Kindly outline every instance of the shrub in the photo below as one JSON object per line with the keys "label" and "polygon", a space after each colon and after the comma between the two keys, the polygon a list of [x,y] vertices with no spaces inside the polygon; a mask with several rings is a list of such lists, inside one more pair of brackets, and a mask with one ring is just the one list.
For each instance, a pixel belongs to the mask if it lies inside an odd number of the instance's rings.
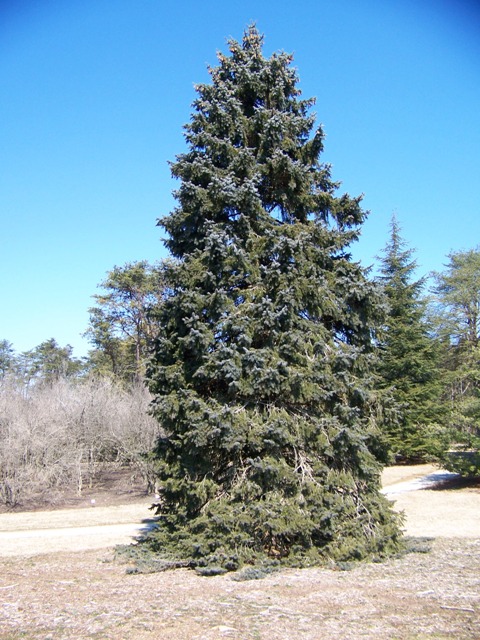
{"label": "shrub", "polygon": [[150,488],[153,484],[154,471],[146,453],[152,449],[161,431],[157,422],[147,414],[150,397],[146,389],[140,385],[124,388],[108,379],[92,379],[81,381],[62,379],[48,385],[41,384],[27,388],[16,380],[5,378],[0,383],[0,500],[10,508],[31,499],[54,500],[61,490],[75,488],[80,494],[85,485],[91,485],[102,464],[114,462],[132,467]]}

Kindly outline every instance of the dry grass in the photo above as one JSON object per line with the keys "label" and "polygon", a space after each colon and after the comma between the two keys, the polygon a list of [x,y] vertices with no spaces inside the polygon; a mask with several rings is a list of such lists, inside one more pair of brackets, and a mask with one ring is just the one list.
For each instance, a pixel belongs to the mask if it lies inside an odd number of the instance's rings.
{"label": "dry grass", "polygon": [[228,576],[205,578],[186,570],[146,575],[127,575],[123,566],[112,561],[112,553],[93,551],[81,553],[61,553],[35,557],[21,562],[11,559],[3,562],[0,589],[3,599],[0,638],[4,640],[43,638],[55,640],[87,638],[148,640],[161,639],[183,640],[228,638],[282,640],[287,638],[318,639],[332,638],[413,639],[439,638],[474,639],[480,638],[479,609],[480,544],[478,540],[438,539],[429,554],[414,554],[379,565],[361,565],[350,571],[342,572],[325,569],[289,570],[269,576],[260,581],[236,582]]}
{"label": "dry grass", "polygon": [[[480,530],[476,537],[437,537],[430,542],[431,553],[414,553],[380,564],[361,564],[348,571],[328,569],[288,570],[270,575],[259,581],[237,582],[230,575],[207,578],[186,570],[146,575],[128,575],[125,566],[113,560],[113,549],[48,553],[27,558],[5,558],[0,561],[0,640],[34,639],[171,640],[216,640],[221,638],[279,640],[360,639],[419,640],[480,639]],[[407,528],[417,526],[422,532],[422,509],[432,502],[432,494],[440,496],[435,508],[446,521],[453,501],[464,500],[462,513],[457,512],[457,534],[470,525],[479,509],[480,493],[477,488],[441,492],[424,491],[401,495],[407,514]],[[105,513],[86,508],[82,510],[84,524],[91,518],[106,517]],[[394,481],[407,479],[405,473]],[[39,513],[24,516],[40,517]],[[423,543],[417,547],[425,551]]]}

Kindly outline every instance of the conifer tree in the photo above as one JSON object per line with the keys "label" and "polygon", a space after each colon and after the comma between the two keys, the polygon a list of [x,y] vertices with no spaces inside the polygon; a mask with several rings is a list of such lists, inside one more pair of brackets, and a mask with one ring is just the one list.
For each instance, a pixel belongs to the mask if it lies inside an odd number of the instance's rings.
{"label": "conifer tree", "polygon": [[92,373],[103,375],[113,374],[118,379],[139,381],[143,378],[146,358],[147,360],[150,342],[156,329],[154,322],[150,318],[149,310],[156,305],[163,295],[162,268],[161,264],[150,264],[144,260],[125,264],[121,267],[116,266],[107,274],[107,278],[99,285],[103,290],[102,294],[93,295],[96,305],[89,309],[90,317],[89,326],[85,334],[96,348],[89,355],[89,366]]}
{"label": "conifer tree", "polygon": [[445,467],[466,476],[480,475],[480,247],[469,250],[449,253],[444,272],[434,273],[437,308],[438,333],[444,346],[442,365],[443,373],[443,399],[448,410],[446,419],[452,443],[451,451],[446,451],[442,461]]}
{"label": "conifer tree", "polygon": [[236,569],[244,563],[275,562],[303,566],[330,559],[341,560],[382,556],[398,548],[400,537],[397,518],[379,491],[379,464],[371,451],[377,442],[375,395],[372,389],[372,338],[381,314],[381,297],[358,263],[352,262],[348,247],[357,237],[364,217],[359,198],[335,195],[338,186],[331,178],[330,166],[319,162],[324,136],[321,127],[314,130],[313,100],[301,99],[296,71],[291,66],[292,56],[282,52],[265,59],[262,53],[263,37],[253,25],[246,30],[242,42],[229,41],[230,55],[218,54],[219,65],[210,69],[211,83],[198,86],[191,121],[186,127],[187,150],[172,165],[172,175],[179,179],[176,209],[158,222],[168,233],[166,244],[173,257],[166,271],[167,294],[156,315],[161,329],[147,375],[154,398],[153,411],[167,433],[156,450],[160,499],[157,505],[159,527],[147,537],[146,544],[165,558],[207,571]]}
{"label": "conifer tree", "polygon": [[413,250],[406,248],[398,222],[393,215],[390,230],[390,238],[385,248],[381,264],[381,275],[379,280],[383,286],[389,306],[380,342],[379,372],[382,386],[390,391],[398,409],[398,418],[387,424],[386,432],[390,450],[397,460],[422,461],[440,454],[444,445],[439,424],[442,418],[440,377],[438,369],[439,361],[439,349],[426,318],[426,303],[422,295],[424,279],[413,280],[417,264],[413,257]]}

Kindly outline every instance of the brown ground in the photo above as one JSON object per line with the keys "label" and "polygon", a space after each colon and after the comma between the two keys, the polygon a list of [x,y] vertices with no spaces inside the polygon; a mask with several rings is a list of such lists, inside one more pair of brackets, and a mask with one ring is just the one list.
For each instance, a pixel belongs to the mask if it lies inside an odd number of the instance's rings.
{"label": "brown ground", "polygon": [[27,497],[16,507],[10,508],[0,503],[0,519],[2,514],[47,511],[51,512],[61,509],[83,509],[91,506],[92,499],[98,507],[132,504],[142,502],[143,498],[152,500],[146,495],[145,486],[141,478],[127,469],[118,468],[115,464],[103,468],[96,476],[94,486],[90,488],[86,482],[81,494],[72,488],[63,492],[56,490],[47,495]]}
{"label": "brown ground", "polygon": [[[0,640],[32,639],[177,640],[215,640],[223,638],[279,640],[290,639],[386,639],[413,640],[480,639],[480,489],[476,486],[432,491],[418,491],[395,495],[396,507],[404,509],[407,516],[407,534],[433,536],[431,553],[413,553],[385,563],[359,565],[347,572],[328,569],[286,570],[257,581],[240,582],[232,580],[230,575],[205,579],[188,570],[146,575],[128,575],[125,566],[114,561],[112,548],[51,552],[26,556],[26,539],[20,536],[34,527],[45,531],[34,541],[51,539],[59,527],[65,529],[65,539],[69,528],[103,524],[97,530],[131,523],[133,518],[149,517],[146,497],[137,504],[91,507],[86,499],[84,508],[43,513],[0,514],[0,532],[13,539],[14,555],[0,559]],[[384,476],[384,487],[428,473],[429,469],[401,467],[387,470]],[[77,537],[76,549],[82,548],[87,532]],[[0,536],[0,555],[5,554],[6,542]],[[55,542],[60,550],[62,536]]]}

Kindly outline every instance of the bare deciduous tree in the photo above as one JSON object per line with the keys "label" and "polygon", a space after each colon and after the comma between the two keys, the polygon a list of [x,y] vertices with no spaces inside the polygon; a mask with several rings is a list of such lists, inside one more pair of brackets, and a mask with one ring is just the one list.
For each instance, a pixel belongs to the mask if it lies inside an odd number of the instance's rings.
{"label": "bare deciduous tree", "polygon": [[148,487],[153,487],[154,470],[146,454],[152,450],[161,430],[156,420],[149,416],[147,411],[150,398],[146,389],[140,384],[124,388],[108,379],[75,381],[61,378],[50,385],[35,386],[25,393],[25,387],[13,378],[6,377],[0,383],[0,501],[9,506],[14,506],[27,500],[53,498],[63,489],[75,487],[79,493],[86,484],[91,486],[102,465],[114,463],[130,467],[133,473],[141,476]]}

